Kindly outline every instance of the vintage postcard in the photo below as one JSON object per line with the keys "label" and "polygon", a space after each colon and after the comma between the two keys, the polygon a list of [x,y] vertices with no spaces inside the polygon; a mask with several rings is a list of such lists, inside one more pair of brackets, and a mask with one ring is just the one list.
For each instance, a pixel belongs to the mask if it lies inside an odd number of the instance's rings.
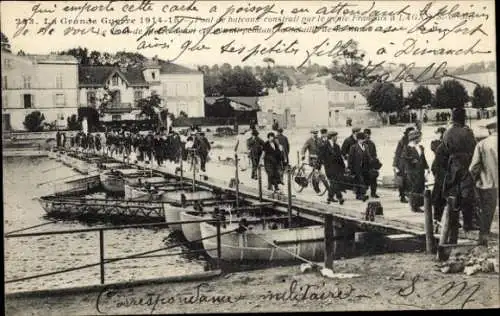
{"label": "vintage postcard", "polygon": [[480,309],[499,308],[499,249],[496,33],[495,1],[416,1],[208,1],[4,1],[0,4],[1,28],[2,138],[5,315],[84,315],[405,310]]}

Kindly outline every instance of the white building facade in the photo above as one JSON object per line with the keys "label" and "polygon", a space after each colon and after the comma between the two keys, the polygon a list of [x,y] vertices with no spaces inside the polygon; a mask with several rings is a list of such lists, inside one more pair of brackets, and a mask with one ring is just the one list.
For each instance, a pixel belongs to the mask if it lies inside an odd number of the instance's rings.
{"label": "white building facade", "polygon": [[54,123],[60,128],[66,127],[68,117],[77,113],[78,105],[78,62],[73,56],[46,55],[36,55],[18,56],[6,51],[2,50],[1,58],[2,68],[2,121],[4,130],[25,130],[23,123],[26,115],[34,111],[40,111],[45,117],[45,123]]}

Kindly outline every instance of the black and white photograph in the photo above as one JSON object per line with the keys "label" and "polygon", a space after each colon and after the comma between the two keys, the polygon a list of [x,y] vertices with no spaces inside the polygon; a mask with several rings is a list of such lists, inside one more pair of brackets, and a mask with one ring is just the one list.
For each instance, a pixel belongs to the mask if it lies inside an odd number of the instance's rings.
{"label": "black and white photograph", "polygon": [[105,1],[4,1],[0,2],[1,65],[4,315],[157,315],[166,314],[445,310],[498,309],[500,305],[497,116],[496,11],[494,0],[326,1],[214,1],[111,0]]}

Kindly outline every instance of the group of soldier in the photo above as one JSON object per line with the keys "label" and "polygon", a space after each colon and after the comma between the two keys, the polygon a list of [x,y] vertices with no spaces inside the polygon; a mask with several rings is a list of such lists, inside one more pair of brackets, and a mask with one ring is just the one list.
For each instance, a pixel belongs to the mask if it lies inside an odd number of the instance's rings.
{"label": "group of soldier", "polygon": [[393,164],[395,174],[398,180],[400,198],[401,202],[410,204],[410,209],[414,212],[423,212],[425,182],[428,174],[432,171],[434,178],[434,184],[432,192],[433,216],[439,226],[448,198],[452,196],[454,202],[453,207],[462,213],[464,231],[479,230],[480,244],[486,244],[497,202],[498,174],[498,157],[496,143],[497,122],[491,123],[487,127],[490,132],[490,136],[478,143],[471,129],[465,124],[466,118],[465,108],[455,108],[451,114],[452,125],[447,129],[441,126],[436,131],[438,138],[431,143],[431,148],[435,156],[431,167],[427,163],[424,148],[421,144],[421,133],[419,129],[411,127],[407,128],[397,146]]}

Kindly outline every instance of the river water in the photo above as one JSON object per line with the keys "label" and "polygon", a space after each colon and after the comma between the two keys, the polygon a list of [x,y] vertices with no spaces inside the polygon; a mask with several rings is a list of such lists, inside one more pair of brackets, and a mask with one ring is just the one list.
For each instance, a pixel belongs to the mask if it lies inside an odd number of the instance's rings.
{"label": "river water", "polygon": [[[87,232],[71,234],[13,238],[4,238],[5,281],[99,262],[99,232]],[[54,189],[52,185],[37,185],[37,184],[76,175],[74,171],[58,162],[45,158],[17,157],[13,158],[3,158],[3,185],[4,233],[48,222],[51,220],[44,218],[45,212],[35,197],[52,194]],[[202,257],[188,258],[184,256],[175,255],[173,256],[123,260],[105,265],[106,283],[190,274],[203,271],[205,263]],[[166,229],[139,229],[110,230],[104,232],[105,258],[116,258],[165,247],[165,238],[171,233]],[[24,281],[6,284],[6,292],[91,285],[100,284],[100,266]],[[59,222],[31,229],[25,232],[38,232],[89,228],[87,224],[76,222]],[[180,252],[181,247],[154,253],[154,255]],[[93,224],[92,227],[104,226],[107,224]],[[177,242],[169,240],[170,245]]]}

